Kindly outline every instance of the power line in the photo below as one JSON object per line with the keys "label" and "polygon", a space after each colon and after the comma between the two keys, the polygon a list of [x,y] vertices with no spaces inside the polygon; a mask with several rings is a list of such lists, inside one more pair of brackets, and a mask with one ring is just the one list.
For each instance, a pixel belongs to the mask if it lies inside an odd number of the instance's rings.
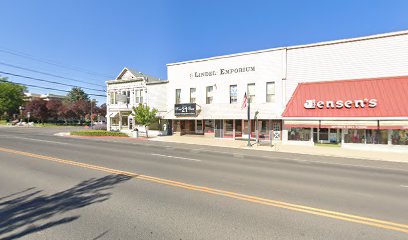
{"label": "power line", "polygon": [[63,68],[80,72],[91,75],[97,75],[102,76],[107,78],[111,78],[111,76],[105,74],[99,73],[92,71],[87,70],[79,67],[74,66],[64,65],[59,63],[44,59],[37,58],[25,53],[13,51],[12,50],[0,49],[0,53],[1,52],[17,56],[44,63],[62,68]]}
{"label": "power line", "polygon": [[[14,82],[6,80],[4,80],[0,79],[0,82],[10,83],[12,84],[21,85],[29,87],[44,89],[63,92],[69,93],[70,91],[58,89],[46,87],[44,87],[33,85],[21,83]],[[89,94],[87,95],[101,97],[107,97],[104,95],[93,94]]]}
{"label": "power line", "polygon": [[87,84],[96,86],[105,87],[104,85],[97,84],[89,82],[76,79],[72,78],[70,78],[53,74],[36,70],[28,68],[18,66],[2,62],[0,62],[1,65],[4,65],[10,67],[32,72],[39,73],[41,74],[50,76],[59,78],[73,81]]}
{"label": "power line", "polygon": [[[50,83],[55,84],[71,87],[79,87],[75,85],[66,84],[53,81],[46,80],[44,79],[36,78],[28,76],[17,74],[1,71],[0,72],[0,73],[12,76],[21,77],[23,78],[30,79],[38,81]],[[104,90],[92,89],[94,88],[81,87],[84,89],[90,90],[92,91],[105,92]]]}

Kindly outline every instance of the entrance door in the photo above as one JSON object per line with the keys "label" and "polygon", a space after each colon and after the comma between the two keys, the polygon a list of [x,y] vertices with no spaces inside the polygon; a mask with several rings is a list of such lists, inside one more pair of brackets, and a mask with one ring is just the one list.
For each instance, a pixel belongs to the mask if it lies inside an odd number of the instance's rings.
{"label": "entrance door", "polygon": [[280,121],[272,121],[273,138],[273,140],[279,140],[277,141],[281,140],[281,126],[282,122]]}
{"label": "entrance door", "polygon": [[223,120],[215,120],[215,137],[218,138],[223,138]]}

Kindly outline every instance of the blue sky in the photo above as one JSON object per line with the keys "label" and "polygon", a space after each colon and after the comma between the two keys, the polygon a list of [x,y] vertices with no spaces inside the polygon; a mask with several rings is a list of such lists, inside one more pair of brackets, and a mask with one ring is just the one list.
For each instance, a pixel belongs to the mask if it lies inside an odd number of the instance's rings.
{"label": "blue sky", "polygon": [[[389,0],[385,1],[367,0],[351,1],[347,0],[337,1],[262,1],[182,0],[145,1],[69,0],[30,0],[0,1],[1,20],[0,25],[0,63],[10,64],[101,85],[108,79],[112,79],[126,66],[163,79],[167,79],[166,64],[175,62],[269,48],[317,42],[404,30],[408,30],[408,1]],[[0,64],[0,71],[7,72],[92,88],[100,87],[44,75]],[[10,77],[11,81],[60,89],[69,90],[69,87],[35,81],[18,77]],[[31,88],[31,92],[65,94],[60,92]],[[96,97],[100,104],[106,100],[102,97]],[[44,61],[55,63],[61,67],[44,63]],[[87,91],[89,93],[101,94],[101,92]],[[33,58],[43,60],[37,62]],[[22,57],[15,54],[27,56]]]}

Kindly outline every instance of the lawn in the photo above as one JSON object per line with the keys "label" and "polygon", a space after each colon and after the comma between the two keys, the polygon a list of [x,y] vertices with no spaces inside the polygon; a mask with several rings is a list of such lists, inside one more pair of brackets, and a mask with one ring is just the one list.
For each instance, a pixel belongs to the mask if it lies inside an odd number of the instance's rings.
{"label": "lawn", "polygon": [[81,130],[79,131],[74,131],[70,132],[71,135],[80,136],[109,136],[124,137],[128,137],[128,135],[124,133],[120,132],[114,132],[102,130]]}

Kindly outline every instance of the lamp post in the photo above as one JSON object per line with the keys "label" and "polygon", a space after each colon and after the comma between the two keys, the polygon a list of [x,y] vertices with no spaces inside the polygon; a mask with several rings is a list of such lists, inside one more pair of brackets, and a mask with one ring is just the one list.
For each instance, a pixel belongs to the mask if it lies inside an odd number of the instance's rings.
{"label": "lamp post", "polygon": [[96,103],[96,99],[92,99],[91,102],[91,112],[90,116],[91,124],[91,129],[93,129],[93,116],[92,118],[93,112],[93,103],[97,104]]}
{"label": "lamp post", "polygon": [[23,110],[25,110],[25,107],[23,106],[19,106],[20,114],[20,122],[24,121],[23,120]]}

